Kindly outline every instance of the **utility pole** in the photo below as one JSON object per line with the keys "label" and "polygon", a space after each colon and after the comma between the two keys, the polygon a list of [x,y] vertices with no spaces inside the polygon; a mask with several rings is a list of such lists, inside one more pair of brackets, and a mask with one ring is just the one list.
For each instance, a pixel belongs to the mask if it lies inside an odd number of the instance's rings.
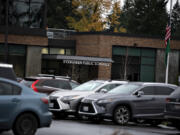
{"label": "utility pole", "polygon": [[127,80],[127,68],[128,56],[128,48],[127,46],[126,51],[125,61],[124,70],[124,80]]}
{"label": "utility pole", "polygon": [[9,26],[8,21],[8,14],[9,4],[9,0],[6,0],[6,8],[5,21],[5,35],[4,39],[5,45],[5,53],[4,51],[5,55],[5,63],[8,63],[8,54],[9,50],[8,45],[8,24]]}

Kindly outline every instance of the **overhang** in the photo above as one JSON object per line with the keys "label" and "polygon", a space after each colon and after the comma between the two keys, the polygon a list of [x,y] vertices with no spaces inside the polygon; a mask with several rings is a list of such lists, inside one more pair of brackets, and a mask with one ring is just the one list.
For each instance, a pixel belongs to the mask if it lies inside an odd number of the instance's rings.
{"label": "overhang", "polygon": [[81,56],[77,56],[61,55],[43,55],[42,57],[43,59],[52,60],[63,60],[63,63],[70,64],[86,65],[96,65],[109,66],[110,63],[113,63],[113,60],[111,58],[97,57],[93,57]]}

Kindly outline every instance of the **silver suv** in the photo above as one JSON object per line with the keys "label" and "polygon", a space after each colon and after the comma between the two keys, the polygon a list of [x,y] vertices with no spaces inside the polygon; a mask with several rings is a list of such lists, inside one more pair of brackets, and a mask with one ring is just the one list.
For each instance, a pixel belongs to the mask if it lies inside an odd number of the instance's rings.
{"label": "silver suv", "polygon": [[87,96],[96,93],[105,93],[114,88],[120,85],[127,83],[126,81],[116,81],[108,80],[110,81],[104,80],[92,80],[87,82],[86,82],[71,90],[72,91],[56,92],[52,93],[49,97],[50,102],[49,105],[49,109],[55,116],[60,117],[61,117],[63,113],[63,117],[65,117],[64,114],[78,114],[78,110],[80,103],[81,99],[82,99]]}

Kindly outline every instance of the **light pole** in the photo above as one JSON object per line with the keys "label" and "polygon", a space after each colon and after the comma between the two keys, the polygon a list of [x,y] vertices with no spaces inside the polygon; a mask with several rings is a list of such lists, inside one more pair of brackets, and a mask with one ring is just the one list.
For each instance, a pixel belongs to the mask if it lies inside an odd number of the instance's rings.
{"label": "light pole", "polygon": [[8,54],[9,50],[8,45],[8,14],[9,4],[9,0],[6,0],[6,9],[5,22],[5,35],[4,39],[5,45],[5,63],[8,63]]}

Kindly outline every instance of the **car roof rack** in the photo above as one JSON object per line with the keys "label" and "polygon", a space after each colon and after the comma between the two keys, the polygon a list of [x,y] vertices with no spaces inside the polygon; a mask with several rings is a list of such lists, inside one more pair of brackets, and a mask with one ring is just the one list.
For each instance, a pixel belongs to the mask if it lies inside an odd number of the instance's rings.
{"label": "car roof rack", "polygon": [[50,74],[38,74],[39,77],[51,77],[55,79],[56,78],[60,78],[67,79],[71,80],[71,77],[67,76],[57,76]]}

